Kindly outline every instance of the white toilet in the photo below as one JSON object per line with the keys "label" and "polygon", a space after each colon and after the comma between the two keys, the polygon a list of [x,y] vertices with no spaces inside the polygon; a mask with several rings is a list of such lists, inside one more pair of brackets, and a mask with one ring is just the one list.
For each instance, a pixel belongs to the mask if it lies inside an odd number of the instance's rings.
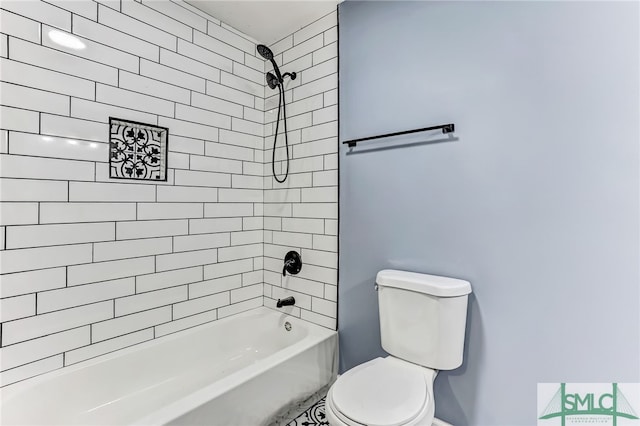
{"label": "white toilet", "polygon": [[466,321],[467,301],[471,288],[469,281],[395,270],[382,270],[376,276],[378,294],[382,348],[391,355],[384,358],[377,358],[352,368],[340,376],[327,393],[325,409],[330,426],[382,426],[447,425],[434,417],[435,405],[433,393],[433,383],[438,371],[455,369],[462,364]]}

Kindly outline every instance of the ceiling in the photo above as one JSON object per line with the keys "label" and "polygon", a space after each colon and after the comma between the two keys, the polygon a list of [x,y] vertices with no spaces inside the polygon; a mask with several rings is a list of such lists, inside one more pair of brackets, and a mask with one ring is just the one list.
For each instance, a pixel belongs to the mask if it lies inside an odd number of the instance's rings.
{"label": "ceiling", "polygon": [[336,9],[336,5],[342,0],[300,0],[278,1],[246,1],[242,0],[230,1],[204,0],[185,0],[190,4],[250,36],[260,43],[271,44],[307,25],[315,20]]}

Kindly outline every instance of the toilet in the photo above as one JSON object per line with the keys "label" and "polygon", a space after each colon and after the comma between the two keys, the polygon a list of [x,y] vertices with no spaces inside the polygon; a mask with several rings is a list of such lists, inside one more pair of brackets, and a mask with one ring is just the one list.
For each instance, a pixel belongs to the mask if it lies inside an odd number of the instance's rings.
{"label": "toilet", "polygon": [[414,426],[448,425],[434,417],[435,405],[433,393],[433,383],[439,370],[452,370],[462,365],[466,322],[467,302],[471,289],[470,283],[463,280],[396,270],[382,270],[377,274],[375,287],[378,292],[381,338],[382,347],[390,355],[384,358],[376,358],[344,372],[331,387],[327,395],[325,409],[329,426]]}

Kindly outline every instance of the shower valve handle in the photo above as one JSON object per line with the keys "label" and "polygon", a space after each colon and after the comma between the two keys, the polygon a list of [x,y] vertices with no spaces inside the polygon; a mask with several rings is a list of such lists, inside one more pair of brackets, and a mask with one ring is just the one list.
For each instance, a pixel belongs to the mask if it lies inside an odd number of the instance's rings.
{"label": "shower valve handle", "polygon": [[302,263],[300,255],[295,251],[289,251],[285,256],[284,260],[283,275],[285,277],[287,272],[292,275],[295,275],[299,273],[302,267]]}

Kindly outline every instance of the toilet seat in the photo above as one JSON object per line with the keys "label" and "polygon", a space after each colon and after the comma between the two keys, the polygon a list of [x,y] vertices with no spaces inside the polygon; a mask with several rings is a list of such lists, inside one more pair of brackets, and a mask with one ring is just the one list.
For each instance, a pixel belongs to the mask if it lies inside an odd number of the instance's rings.
{"label": "toilet seat", "polygon": [[339,377],[330,390],[327,399],[327,407],[339,422],[348,425],[394,426],[422,424],[424,419],[430,426],[433,415],[432,383],[435,375],[435,371],[392,357],[378,358],[353,368]]}

